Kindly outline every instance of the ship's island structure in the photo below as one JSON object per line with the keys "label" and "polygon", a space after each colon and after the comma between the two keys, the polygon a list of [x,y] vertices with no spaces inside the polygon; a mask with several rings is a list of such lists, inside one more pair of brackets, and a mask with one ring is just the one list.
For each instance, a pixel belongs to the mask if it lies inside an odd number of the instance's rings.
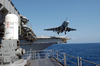
{"label": "ship's island structure", "polygon": [[[48,37],[44,36],[40,37],[37,37],[30,26],[27,26],[27,25],[29,21],[28,19],[19,13],[19,12],[11,1],[12,0],[0,0],[0,66],[61,66],[65,65],[63,66],[68,66],[67,62],[66,61],[66,55],[68,54],[64,54],[64,64],[60,63],[58,60],[58,51],[57,54],[57,59],[54,59],[54,51],[50,51],[52,55],[51,55],[50,59],[42,60],[41,59],[39,60],[35,60],[38,58],[35,56],[39,56],[37,57],[40,58],[39,53],[40,52],[46,48],[54,44],[65,43],[70,39],[66,37],[58,37],[54,36]],[[82,61],[84,61],[84,60],[78,57],[74,57],[77,61],[76,65],[78,66],[82,66]],[[21,48],[20,45],[26,46],[29,45],[31,46],[29,53],[27,52],[29,51],[25,51],[25,49]],[[28,53],[27,58],[26,60],[24,59],[22,59],[22,57],[25,53]],[[31,53],[32,58],[27,59],[29,58],[28,57]],[[99,65],[95,63],[94,63],[92,64]],[[37,53],[38,55],[36,55]],[[72,55],[71,57],[73,57]],[[41,62],[42,61],[44,62]]]}

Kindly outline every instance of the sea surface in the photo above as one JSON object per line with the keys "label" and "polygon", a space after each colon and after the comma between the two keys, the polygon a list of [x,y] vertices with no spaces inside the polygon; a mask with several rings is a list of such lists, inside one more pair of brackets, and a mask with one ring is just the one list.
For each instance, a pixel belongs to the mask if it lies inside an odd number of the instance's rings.
{"label": "sea surface", "polygon": [[[90,61],[95,63],[100,64],[100,43],[78,43],[74,44],[76,43],[71,44],[65,43],[67,44],[56,44],[52,45],[49,47],[43,50],[55,50],[62,53],[65,53],[72,56],[77,57],[81,57],[82,59]],[[83,66],[94,66],[96,65],[87,64],[89,63],[82,62],[83,64]],[[75,59],[69,59],[73,61]],[[71,64],[69,62],[66,63]],[[73,66],[72,64],[71,66]]]}
{"label": "sea surface", "polygon": [[[53,49],[63,53],[65,53],[72,56],[77,57],[81,57],[82,59],[90,61],[96,63],[100,64],[100,43],[82,43],[70,44],[66,43],[68,44],[56,44],[49,47],[44,50],[48,50]],[[91,65],[89,66],[93,66],[95,65]]]}

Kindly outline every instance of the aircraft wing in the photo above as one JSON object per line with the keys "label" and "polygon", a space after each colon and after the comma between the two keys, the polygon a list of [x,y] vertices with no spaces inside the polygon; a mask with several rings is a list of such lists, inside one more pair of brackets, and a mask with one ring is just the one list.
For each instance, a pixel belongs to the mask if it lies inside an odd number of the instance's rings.
{"label": "aircraft wing", "polygon": [[67,32],[72,31],[76,31],[76,29],[67,27],[66,31],[69,31]]}
{"label": "aircraft wing", "polygon": [[43,30],[50,31],[57,31],[61,28],[59,27],[61,26],[53,28],[45,29]]}

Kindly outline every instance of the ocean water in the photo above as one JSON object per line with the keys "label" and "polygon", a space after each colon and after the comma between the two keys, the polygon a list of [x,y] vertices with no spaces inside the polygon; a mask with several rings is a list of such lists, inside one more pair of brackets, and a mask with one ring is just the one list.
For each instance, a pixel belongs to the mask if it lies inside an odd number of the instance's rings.
{"label": "ocean water", "polygon": [[[70,44],[66,43],[68,44],[56,44],[49,47],[44,50],[50,50],[51,49],[52,50],[53,49],[62,53],[65,53],[72,56],[77,57],[82,57],[82,59],[90,61],[95,63],[100,64],[100,43],[82,43],[74,44]],[[83,65],[86,66],[96,66],[94,65],[83,62]],[[72,58],[71,60],[73,60]],[[70,64],[70,63],[69,62],[69,64]]]}

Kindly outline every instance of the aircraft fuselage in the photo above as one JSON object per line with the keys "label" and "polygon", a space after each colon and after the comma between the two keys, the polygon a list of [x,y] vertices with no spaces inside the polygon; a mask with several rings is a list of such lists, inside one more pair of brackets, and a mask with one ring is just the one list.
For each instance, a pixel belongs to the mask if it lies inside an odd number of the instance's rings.
{"label": "aircraft fuselage", "polygon": [[62,33],[67,27],[69,23],[67,22],[69,21],[64,21],[60,27],[60,29],[57,29],[59,30],[57,31]]}

